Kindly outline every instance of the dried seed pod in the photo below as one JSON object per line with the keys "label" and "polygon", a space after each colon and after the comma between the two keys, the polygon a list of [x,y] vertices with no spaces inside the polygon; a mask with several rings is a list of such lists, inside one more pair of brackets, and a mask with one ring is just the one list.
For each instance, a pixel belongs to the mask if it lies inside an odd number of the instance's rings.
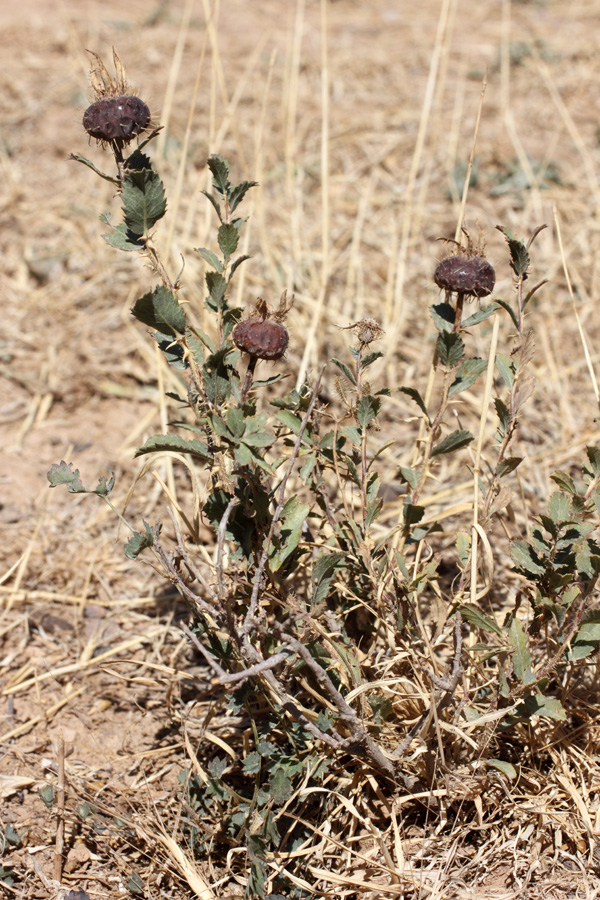
{"label": "dried seed pod", "polygon": [[489,262],[482,256],[461,254],[443,259],[438,265],[434,274],[434,282],[442,289],[464,295],[480,298],[487,296],[493,291],[495,284],[495,271]]}
{"label": "dried seed pod", "polygon": [[139,97],[128,95],[113,97],[105,97],[96,101],[87,108],[83,116],[83,127],[95,139],[108,142],[118,141],[122,144],[128,143],[147,128],[150,123],[151,115],[148,107]]}
{"label": "dried seed pod", "polygon": [[277,360],[283,356],[287,348],[289,340],[289,334],[283,323],[265,318],[252,317],[241,322],[234,328],[232,336],[235,344],[239,349],[258,359]]}

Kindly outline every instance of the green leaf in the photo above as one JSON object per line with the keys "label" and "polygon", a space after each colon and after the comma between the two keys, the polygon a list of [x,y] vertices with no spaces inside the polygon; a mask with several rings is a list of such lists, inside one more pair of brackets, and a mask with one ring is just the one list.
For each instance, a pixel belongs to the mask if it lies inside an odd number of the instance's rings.
{"label": "green leaf", "polygon": [[501,636],[504,634],[500,626],[497,625],[494,620],[489,617],[473,604],[461,604],[460,611],[464,619],[472,625],[485,631],[489,631]]}
{"label": "green leaf", "polygon": [[454,327],[456,314],[454,307],[447,303],[441,303],[431,307],[432,318],[436,329],[440,332],[452,332]]}
{"label": "green leaf", "polygon": [[572,661],[583,659],[595,652],[600,645],[600,610],[590,610],[583,613],[582,623],[571,643],[571,647],[567,654],[567,658]]}
{"label": "green leaf", "polygon": [[332,358],[331,361],[336,367],[340,369],[351,384],[356,385],[356,381],[355,376],[351,369],[342,361],[336,358]]}
{"label": "green leaf", "polygon": [[567,472],[561,471],[557,471],[550,476],[553,481],[561,488],[568,493],[572,495],[577,495],[577,489],[573,479]]}
{"label": "green leaf", "polygon": [[89,160],[80,154],[76,154],[70,153],[66,160],[78,161],[94,171],[98,175],[105,180],[113,184],[118,186],[120,183],[119,179],[112,176],[107,175],[101,171]]}
{"label": "green leaf", "polygon": [[284,803],[290,798],[292,791],[292,784],[290,779],[286,773],[281,767],[276,767],[272,775],[269,785],[268,791],[276,805],[280,805]]}
{"label": "green leaf", "polygon": [[369,367],[376,361],[384,356],[384,353],[381,351],[372,351],[364,356],[361,361],[361,366],[363,370]]}
{"label": "green leaf", "polygon": [[52,488],[62,484],[66,485],[69,491],[75,493],[84,493],[86,491],[79,477],[79,469],[72,470],[72,463],[67,464],[64,460],[57,464],[53,464],[47,474],[47,478]]}
{"label": "green leaf", "polygon": [[201,193],[210,201],[218,216],[220,221],[222,221],[222,215],[220,206],[217,198],[206,190],[202,190]]}
{"label": "green leaf", "polygon": [[342,426],[339,430],[343,436],[350,440],[354,445],[360,446],[362,441],[362,437],[361,430],[355,426]]}
{"label": "green leaf", "polygon": [[513,662],[513,670],[517,679],[522,682],[526,682],[526,675],[530,672],[531,660],[531,656],[527,644],[527,638],[524,632],[522,622],[518,619],[514,617],[510,625],[509,636],[510,641],[514,648],[512,656]]}
{"label": "green leaf", "polygon": [[517,776],[517,772],[515,768],[511,763],[496,759],[486,759],[486,765],[496,769],[502,773],[507,777],[514,780]]}
{"label": "green leaf", "polygon": [[497,299],[496,301],[498,305],[502,307],[510,316],[515,327],[518,329],[519,325],[517,316],[510,305],[505,300]]}
{"label": "green leaf", "polygon": [[185,313],[173,293],[160,284],[151,292],[144,295],[135,302],[131,312],[139,321],[162,334],[176,336],[184,334],[186,326],[186,318]]}
{"label": "green leaf", "polygon": [[247,755],[242,764],[243,771],[249,774],[256,774],[260,771],[261,765],[261,758],[259,752],[253,751]]}
{"label": "green leaf", "polygon": [[593,475],[596,477],[600,474],[600,447],[596,447],[588,446],[586,450],[587,455],[592,468]]}
{"label": "green leaf", "polygon": [[289,410],[282,410],[276,414],[276,418],[278,419],[296,435],[299,433],[302,423],[302,419],[298,416]]}
{"label": "green leaf", "polygon": [[419,407],[422,411],[427,417],[428,421],[430,422],[429,416],[426,407],[425,403],[420,393],[417,389],[409,387],[402,387],[397,390],[403,393],[410,397]]}
{"label": "green leaf", "polygon": [[504,235],[509,247],[511,258],[511,265],[517,276],[526,276],[530,264],[530,260],[526,245],[516,238],[510,230],[499,225],[495,227]]}
{"label": "green leaf", "polygon": [[523,458],[517,457],[511,457],[503,460],[498,464],[495,475],[499,479],[513,471],[518,467],[523,460]]}
{"label": "green leaf", "polygon": [[436,348],[437,354],[442,365],[447,369],[451,369],[458,365],[463,360],[465,351],[464,343],[459,335],[453,332],[441,332],[438,337]]}
{"label": "green leaf", "polygon": [[233,262],[229,271],[229,277],[228,282],[230,281],[234,273],[238,267],[240,265],[247,260],[252,258],[252,256],[247,254],[238,256],[234,262]]}
{"label": "green leaf", "polygon": [[500,354],[496,354],[495,363],[496,361],[496,366],[503,380],[508,388],[511,389],[514,382],[516,372],[513,360],[509,357]]}
{"label": "green leaf", "polygon": [[405,527],[410,527],[420,522],[423,517],[425,512],[425,508],[421,506],[412,504],[408,502],[404,504],[404,521]]}
{"label": "green leaf", "polygon": [[450,387],[449,392],[449,396],[453,395],[467,389],[473,385],[481,374],[487,369],[487,361],[479,358],[472,358],[464,361],[456,374],[455,380]]}
{"label": "green leaf", "polygon": [[223,197],[227,196],[227,192],[229,187],[229,179],[230,167],[227,161],[221,155],[215,154],[208,157],[207,164],[213,177],[213,187]]}
{"label": "green leaf", "polygon": [[187,440],[176,435],[168,434],[159,434],[148,438],[144,444],[135,451],[135,458],[148,453],[170,451],[174,452],[187,453],[206,462],[212,461],[212,455],[207,445],[200,441],[196,440]]}
{"label": "green leaf", "polygon": [[278,570],[297,547],[301,536],[303,526],[310,509],[310,505],[301,502],[294,496],[285,504],[281,516],[281,531],[277,548],[274,548],[270,555],[270,568],[274,571]]}
{"label": "green leaf", "polygon": [[416,488],[420,478],[420,474],[417,470],[407,467],[399,466],[399,472],[401,477],[413,490]]}
{"label": "green leaf", "polygon": [[510,553],[513,561],[517,568],[530,577],[534,577],[545,574],[545,567],[541,565],[530,544],[525,541],[513,541],[510,546]]}
{"label": "green leaf", "polygon": [[503,435],[505,434],[510,425],[511,419],[511,415],[507,406],[497,397],[494,402],[496,412],[500,421],[500,429]]}
{"label": "green leaf", "polygon": [[468,431],[460,430],[456,430],[450,434],[432,449],[431,454],[432,458],[438,455],[449,453],[468,445],[474,439],[472,434]]}
{"label": "green leaf", "polygon": [[274,443],[276,439],[274,435],[264,432],[259,432],[251,434],[245,434],[243,440],[245,444],[251,447],[255,447],[262,448],[269,447]]}
{"label": "green leaf", "polygon": [[230,223],[224,223],[219,227],[218,234],[218,240],[219,246],[227,262],[237,248],[239,241],[239,232],[237,227]]}
{"label": "green leaf", "polygon": [[230,188],[228,195],[229,207],[232,214],[243,199],[248,190],[255,186],[258,186],[258,182],[252,181],[243,181],[234,187]]}
{"label": "green leaf", "polygon": [[463,328],[471,327],[485,320],[495,313],[499,307],[497,303],[492,303],[487,306],[482,307],[475,313],[462,322],[461,324]]}
{"label": "green leaf", "polygon": [[357,404],[356,411],[356,418],[360,426],[365,430],[371,421],[375,419],[379,413],[381,405],[381,398],[370,395],[364,395]]}
{"label": "green leaf", "polygon": [[103,239],[110,245],[118,249],[129,252],[143,250],[146,243],[130,230],[129,230],[125,224],[120,224],[113,227],[112,233],[107,233],[102,235]]}
{"label": "green leaf", "polygon": [[378,517],[381,511],[383,504],[383,499],[376,497],[367,503],[365,519],[365,528],[369,529],[373,523]]}
{"label": "green leaf", "polygon": [[540,693],[527,697],[525,701],[517,707],[516,714],[520,716],[529,717],[535,715],[542,716],[558,720],[566,720],[566,713],[559,699],[547,697]]}
{"label": "green leaf", "polygon": [[151,169],[127,171],[122,183],[122,196],[125,225],[136,235],[146,235],[158,220],[163,217],[166,211],[166,202],[163,183],[158,175]]}
{"label": "green leaf", "polygon": [[196,252],[210,265],[219,273],[222,273],[223,269],[222,263],[216,255],[211,251],[205,248],[196,248]]}
{"label": "green leaf", "polygon": [[549,514],[553,523],[557,525],[570,520],[572,516],[571,503],[570,496],[557,492],[551,495],[549,503]]}
{"label": "green leaf", "polygon": [[240,437],[245,433],[246,425],[244,415],[241,409],[237,408],[230,408],[227,413],[225,421],[228,429],[234,437]]}
{"label": "green leaf", "polygon": [[214,311],[222,309],[223,303],[223,299],[227,286],[227,282],[221,273],[208,271],[205,277],[210,297],[209,308]]}
{"label": "green leaf", "polygon": [[125,555],[130,559],[136,559],[143,550],[152,546],[154,539],[154,530],[144,522],[145,530],[143,533],[135,532],[133,534],[124,546]]}
{"label": "green leaf", "polygon": [[346,561],[346,554],[342,552],[336,552],[319,558],[313,568],[313,605],[318,604],[327,597],[331,581],[336,570],[344,565]]}
{"label": "green leaf", "polygon": [[39,795],[47,809],[51,809],[53,805],[54,799],[54,789],[53,785],[49,784],[38,790]]}

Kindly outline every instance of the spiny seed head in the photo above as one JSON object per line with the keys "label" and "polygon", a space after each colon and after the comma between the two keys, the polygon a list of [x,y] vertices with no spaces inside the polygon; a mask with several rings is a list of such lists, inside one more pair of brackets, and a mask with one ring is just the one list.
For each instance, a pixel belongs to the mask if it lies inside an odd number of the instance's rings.
{"label": "spiny seed head", "polygon": [[444,290],[478,298],[482,298],[488,295],[493,291],[495,284],[495,272],[491,264],[482,256],[460,254],[445,258],[438,265],[434,274],[434,280],[437,286]]}
{"label": "spiny seed head", "polygon": [[289,341],[289,334],[285,326],[280,322],[271,319],[258,317],[251,317],[239,323],[234,329],[232,335],[235,345],[241,350],[259,359],[274,360],[280,359],[286,351]]}
{"label": "spiny seed head", "polygon": [[106,97],[98,100],[87,108],[83,117],[83,127],[92,137],[100,141],[127,143],[146,129],[150,123],[151,115],[148,106],[137,96],[124,95],[116,97]]}

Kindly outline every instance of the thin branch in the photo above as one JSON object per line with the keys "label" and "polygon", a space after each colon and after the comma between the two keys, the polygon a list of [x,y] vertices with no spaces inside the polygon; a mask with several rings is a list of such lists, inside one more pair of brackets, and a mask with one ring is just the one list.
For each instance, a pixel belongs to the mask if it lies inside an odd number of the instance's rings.
{"label": "thin branch", "polygon": [[284,648],[282,651],[250,667],[238,672],[229,674],[224,674],[218,679],[218,683],[222,685],[239,682],[255,676],[265,671],[272,669],[286,660],[294,652],[289,648]]}
{"label": "thin branch", "polygon": [[193,632],[189,628],[185,623],[181,623],[180,627],[196,648],[201,654],[212,669],[216,672],[219,677],[219,680],[228,675],[212,655],[204,647]]}
{"label": "thin branch", "polygon": [[217,535],[218,540],[217,545],[217,555],[216,566],[218,597],[221,601],[224,593],[223,572],[223,561],[225,538],[227,527],[232,511],[240,502],[238,498],[232,497],[227,506],[219,523]]}

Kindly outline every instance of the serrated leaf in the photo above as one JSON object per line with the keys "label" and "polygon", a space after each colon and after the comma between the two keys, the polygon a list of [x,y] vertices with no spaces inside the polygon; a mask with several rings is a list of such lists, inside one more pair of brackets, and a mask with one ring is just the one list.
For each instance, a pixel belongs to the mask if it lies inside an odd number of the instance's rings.
{"label": "serrated leaf", "polygon": [[187,440],[176,435],[166,434],[159,434],[148,438],[144,444],[136,450],[135,457],[154,452],[170,451],[174,452],[187,453],[206,462],[212,461],[212,455],[207,445],[200,441],[196,440]]}
{"label": "serrated leaf", "polygon": [[260,754],[256,751],[251,751],[245,758],[242,764],[243,770],[248,774],[256,774],[260,771],[261,765],[261,759]]}
{"label": "serrated leaf", "polygon": [[402,387],[397,390],[403,393],[410,397],[419,407],[422,411],[427,417],[428,421],[430,421],[429,418],[425,403],[420,393],[417,389],[410,387]]}
{"label": "serrated leaf", "polygon": [[527,638],[524,632],[520,619],[514,618],[511,623],[509,634],[510,641],[514,648],[512,656],[514,673],[519,681],[524,682],[531,665],[531,656],[527,644]]}
{"label": "serrated leaf", "polygon": [[227,413],[225,420],[228,429],[234,437],[240,437],[245,433],[246,425],[244,415],[241,409],[237,408],[230,408]]}
{"label": "serrated leaf", "polygon": [[495,227],[503,234],[508,244],[511,257],[511,266],[518,277],[527,275],[528,269],[530,264],[530,260],[526,245],[516,238],[509,229],[499,226]]}
{"label": "serrated leaf", "polygon": [[369,423],[375,419],[379,413],[381,405],[381,398],[370,395],[365,395],[359,401],[356,408],[356,418],[360,426],[364,429],[368,428]]}
{"label": "serrated leaf", "polygon": [[497,397],[494,401],[494,405],[500,422],[500,426],[502,433],[506,433],[511,421],[511,414],[506,404]]}
{"label": "serrated leaf", "polygon": [[130,231],[124,223],[113,227],[112,233],[107,233],[102,235],[103,239],[110,245],[118,249],[129,252],[143,250],[145,246],[145,242],[139,238],[139,236]]}
{"label": "serrated leaf", "polygon": [[503,632],[500,626],[492,619],[476,606],[471,604],[462,604],[460,607],[461,614],[465,620],[476,627],[486,631],[492,632],[503,637]]}
{"label": "serrated leaf", "polygon": [[220,206],[218,201],[216,197],[207,191],[202,189],[201,193],[210,201],[218,216],[220,221],[222,221],[222,215]]}
{"label": "serrated leaf", "polygon": [[223,269],[222,263],[216,255],[211,251],[205,248],[196,248],[196,252],[210,265],[219,273],[222,273]]}
{"label": "serrated leaf", "polygon": [[215,311],[221,309],[223,299],[227,286],[227,282],[223,276],[218,272],[211,271],[206,273],[205,278],[211,301],[210,307]]}
{"label": "serrated leaf", "polygon": [[378,517],[383,505],[383,499],[376,497],[367,503],[365,519],[365,528],[368,529]]}
{"label": "serrated leaf", "polygon": [[243,181],[234,187],[230,188],[228,197],[231,214],[237,207],[243,199],[248,190],[255,186],[258,186],[258,182],[254,181]]}
{"label": "serrated leaf", "polygon": [[298,434],[302,425],[302,418],[289,410],[282,410],[276,414],[276,418],[284,425],[290,429],[294,434]]}
{"label": "serrated leaf", "polygon": [[496,769],[502,773],[507,777],[514,780],[517,776],[517,772],[515,768],[511,763],[496,759],[488,759],[485,765]]}
{"label": "serrated leaf", "polygon": [[450,434],[432,449],[431,453],[431,457],[452,452],[465,446],[472,442],[474,438],[470,431],[456,430]]}
{"label": "serrated leaf", "polygon": [[496,366],[504,382],[509,389],[511,389],[513,385],[515,377],[515,369],[514,364],[511,358],[501,354],[496,354],[495,360]]}
{"label": "serrated leaf", "polygon": [[326,556],[320,557],[314,565],[312,578],[313,584],[313,604],[315,605],[319,603],[327,597],[331,581],[336,570],[344,565],[346,558],[346,554],[341,552],[335,552]]}
{"label": "serrated leaf", "polygon": [[228,223],[223,223],[218,230],[218,240],[219,246],[226,260],[228,260],[237,248],[239,241],[239,232],[235,225]]}
{"label": "serrated leaf", "polygon": [[487,369],[487,361],[479,358],[472,358],[464,361],[457,372],[455,380],[450,387],[449,392],[449,396],[453,395],[467,389],[473,385],[481,374]]}
{"label": "serrated leaf", "polygon": [[567,654],[567,658],[572,661],[583,659],[595,652],[600,645],[600,610],[592,610],[584,612],[583,621],[571,643],[571,647]]}
{"label": "serrated leaf", "polygon": [[135,302],[131,312],[139,321],[164,335],[178,336],[184,334],[186,327],[186,318],[185,313],[173,293],[160,284],[151,292],[144,295]]}
{"label": "serrated leaf", "polygon": [[454,326],[456,313],[454,308],[449,303],[442,303],[431,306],[431,312],[433,321],[436,328],[439,332],[452,332]]}
{"label": "serrated leaf", "polygon": [[550,476],[553,481],[562,489],[572,495],[577,495],[577,489],[572,477],[567,472],[561,471],[557,471]]}
{"label": "serrated leaf", "polygon": [[146,235],[158,220],[163,217],[166,211],[166,202],[163,183],[157,173],[150,169],[127,171],[122,182],[122,195],[124,219],[126,226],[136,235]]}
{"label": "serrated leaf", "polygon": [[572,514],[570,497],[562,493],[557,492],[552,494],[549,503],[549,514],[553,523],[557,525],[570,520]]}
{"label": "serrated leaf", "polygon": [[338,430],[355,445],[360,446],[362,441],[362,437],[361,430],[355,426],[343,426]]}
{"label": "serrated leaf", "polygon": [[410,527],[420,522],[423,517],[425,512],[425,508],[421,506],[412,504],[408,502],[404,504],[404,523],[406,527]]}
{"label": "serrated leaf", "polygon": [[438,337],[436,348],[437,355],[442,365],[447,369],[451,369],[460,364],[464,358],[465,348],[464,343],[459,335],[453,332],[441,332]]}
{"label": "serrated leaf", "polygon": [[600,476],[600,447],[596,447],[588,446],[586,449],[586,453],[591,466],[594,477]]}
{"label": "serrated leaf", "polygon": [[503,460],[498,464],[495,475],[499,479],[513,471],[518,467],[523,460],[523,458],[517,457],[511,457]]}
{"label": "serrated leaf", "polygon": [[381,358],[383,358],[384,354],[382,351],[373,351],[363,356],[361,362],[361,366],[363,370],[369,367],[376,361]]}
{"label": "serrated leaf", "polygon": [[217,154],[212,154],[207,161],[207,165],[213,177],[213,186],[221,196],[226,196],[229,186],[229,179],[230,167],[227,161],[221,156]]}
{"label": "serrated leaf", "polygon": [[463,320],[461,324],[463,328],[471,327],[485,320],[494,314],[498,310],[499,306],[495,303],[492,303],[487,306],[482,307],[475,313]]}
{"label": "serrated leaf", "polygon": [[530,576],[544,575],[545,567],[539,563],[535,555],[532,547],[525,541],[513,541],[510,546],[510,551],[511,557],[517,568],[521,570]]}
{"label": "serrated leaf", "polygon": [[57,464],[53,464],[47,474],[47,478],[52,488],[62,484],[66,485],[69,491],[74,493],[87,492],[82,483],[79,477],[79,469],[72,470],[72,463],[67,464],[64,460]]}
{"label": "serrated leaf", "polygon": [[136,559],[143,550],[149,548],[153,545],[154,537],[153,531],[149,526],[144,523],[146,531],[142,532],[134,532],[124,546],[125,555],[130,559]]}

